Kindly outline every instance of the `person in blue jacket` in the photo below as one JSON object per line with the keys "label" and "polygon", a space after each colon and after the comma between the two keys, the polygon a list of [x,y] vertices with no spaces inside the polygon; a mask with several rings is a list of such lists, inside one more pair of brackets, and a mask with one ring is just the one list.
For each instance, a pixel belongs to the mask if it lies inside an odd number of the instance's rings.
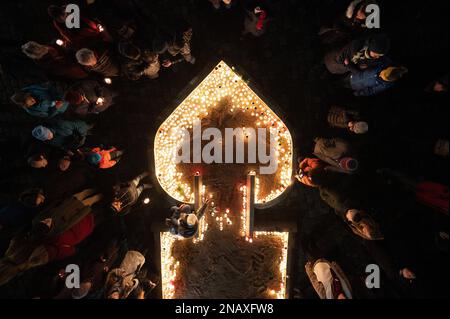
{"label": "person in blue jacket", "polygon": [[354,96],[372,96],[380,94],[395,86],[398,81],[406,74],[408,73],[408,69],[402,66],[398,67],[392,66],[390,59],[385,59],[383,62],[371,68],[364,70],[353,70],[349,79],[351,88],[354,92]]}
{"label": "person in blue jacket", "polygon": [[23,88],[20,92],[16,92],[11,98],[14,103],[21,107],[30,115],[34,117],[45,118],[52,118],[66,112],[69,106],[69,104],[63,99],[63,95],[52,85],[33,85]]}
{"label": "person in blue jacket", "polygon": [[48,124],[44,126],[37,126],[32,132],[33,137],[42,142],[51,146],[65,150],[75,150],[84,145],[88,133],[92,126],[83,121],[63,121],[61,120],[54,123]]}

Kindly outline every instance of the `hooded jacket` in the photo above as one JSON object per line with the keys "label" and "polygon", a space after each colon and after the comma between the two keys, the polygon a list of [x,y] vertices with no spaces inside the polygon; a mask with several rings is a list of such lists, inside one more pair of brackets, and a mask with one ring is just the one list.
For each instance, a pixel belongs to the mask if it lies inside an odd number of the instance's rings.
{"label": "hooded jacket", "polygon": [[76,149],[84,145],[86,137],[88,132],[91,127],[83,121],[59,121],[53,124],[47,126],[53,133],[55,137],[51,140],[45,141],[45,143],[51,146],[59,148],[66,150]]}
{"label": "hooded jacket", "polygon": [[56,107],[56,101],[63,101],[63,97],[57,90],[54,86],[50,85],[47,87],[39,85],[32,85],[22,89],[22,91],[30,94],[34,97],[37,102],[36,104],[29,108],[24,107],[25,111],[32,116],[36,117],[45,118],[52,118],[58,115],[62,114],[66,112],[68,108],[68,102],[63,102],[63,105],[59,108]]}

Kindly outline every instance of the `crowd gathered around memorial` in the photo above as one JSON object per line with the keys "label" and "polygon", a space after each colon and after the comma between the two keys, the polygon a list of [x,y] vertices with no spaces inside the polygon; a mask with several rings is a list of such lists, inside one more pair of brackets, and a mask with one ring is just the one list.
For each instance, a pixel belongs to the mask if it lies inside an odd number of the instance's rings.
{"label": "crowd gathered around memorial", "polygon": [[[196,58],[196,51],[202,49],[192,45],[197,30],[185,19],[176,17],[152,30],[137,16],[110,25],[81,11],[81,28],[68,28],[66,22],[69,14],[65,5],[52,5],[47,8],[49,22],[54,28],[53,41],[47,43],[32,40],[17,47],[22,59],[32,61],[34,68],[24,70],[22,65],[1,59],[2,72],[14,74],[40,73],[48,80],[22,87],[11,95],[8,107],[27,114],[32,125],[26,147],[15,155],[21,163],[20,174],[27,176],[27,183],[13,196],[1,196],[0,204],[0,287],[27,285],[21,278],[28,272],[49,267],[42,280],[47,292],[35,298],[143,299],[155,297],[154,291],[161,283],[156,270],[146,266],[146,259],[152,252],[130,249],[125,234],[104,225],[121,224],[125,216],[134,215],[151,202],[160,200],[149,195],[155,187],[148,172],[136,171],[131,179],[100,183],[97,181],[119,165],[127,165],[127,150],[107,140],[93,145],[103,137],[95,131],[98,119],[115,107],[122,90],[112,85],[119,79],[131,82],[159,81],[160,75],[171,68],[182,68],[203,62]],[[329,105],[327,114],[320,120],[333,135],[316,136],[311,149],[299,148],[294,141],[295,163],[293,180],[297,187],[316,190],[322,200],[337,216],[354,240],[360,243],[389,280],[399,297],[405,296],[422,274],[415,263],[423,250],[448,257],[448,185],[438,181],[408,174],[389,166],[389,161],[370,161],[371,157],[408,150],[411,154],[410,162],[421,156],[449,161],[449,135],[426,134],[420,140],[402,136],[409,118],[397,119],[381,114],[376,116],[361,107],[367,99],[376,99],[382,105],[384,96],[396,91],[411,74],[411,68],[391,54],[392,47],[398,46],[384,30],[367,26],[370,17],[367,6],[383,6],[375,0],[347,0],[346,11],[328,13],[316,35],[323,48],[321,63],[323,81],[353,95],[347,104]],[[359,298],[353,287],[353,276],[334,257],[320,251],[318,244],[305,241],[300,249],[308,258],[304,272],[320,299],[348,299]],[[211,13],[245,10],[241,37],[264,42],[276,14],[265,1],[203,0],[211,3]],[[198,212],[184,203],[167,210],[165,224],[168,231],[179,238],[192,239],[198,231],[199,221],[205,213],[208,202]],[[441,75],[413,93],[425,104],[448,109],[448,73],[443,69],[435,71]],[[404,235],[402,219],[416,209],[430,220],[426,234],[434,234],[430,248],[418,247]],[[65,276],[56,265],[66,265],[68,261],[82,265],[81,286],[77,290],[64,287]],[[384,142],[374,142],[370,137],[373,130],[386,131]],[[390,208],[383,200],[397,199]],[[438,272],[447,270],[435,265]],[[438,120],[432,127],[442,125]]]}

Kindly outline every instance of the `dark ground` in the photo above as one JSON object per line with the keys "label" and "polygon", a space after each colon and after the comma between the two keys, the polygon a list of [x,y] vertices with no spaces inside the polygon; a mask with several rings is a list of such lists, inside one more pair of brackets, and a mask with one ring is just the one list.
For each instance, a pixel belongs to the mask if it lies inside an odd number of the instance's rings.
{"label": "dark ground", "polygon": [[[250,83],[278,106],[295,139],[296,154],[306,155],[310,152],[313,138],[319,135],[331,136],[337,133],[327,128],[325,114],[331,104],[345,104],[358,106],[373,117],[372,130],[369,136],[355,140],[367,157],[368,171],[383,167],[399,169],[417,179],[428,179],[448,184],[448,161],[436,158],[417,146],[417,139],[448,138],[448,104],[438,104],[433,99],[423,99],[423,87],[437,76],[448,73],[448,0],[430,0],[425,7],[422,2],[400,1],[383,1],[383,27],[393,40],[392,58],[410,67],[410,75],[402,86],[381,97],[357,100],[344,90],[336,88],[320,62],[324,49],[316,36],[323,13],[319,8],[334,12],[328,5],[332,0],[286,0],[270,1],[275,18],[267,35],[261,38],[241,37],[243,18],[241,10],[213,12],[207,0],[152,0],[140,2],[142,11],[156,26],[167,15],[182,15],[192,22],[194,28],[193,53],[198,60],[195,66],[180,64],[174,69],[163,71],[159,80],[138,82],[114,81],[120,95],[115,106],[96,120],[95,132],[87,144],[111,144],[126,148],[127,155],[119,166],[95,181],[101,185],[120,179],[124,180],[152,166],[151,149],[155,132],[170,110],[174,108],[191,80],[222,59],[244,71],[252,78]],[[303,270],[306,258],[303,248],[313,242],[320,247],[320,256],[338,260],[355,281],[355,286],[362,285],[365,267],[372,262],[361,242],[348,232],[346,227],[320,199],[316,190],[296,185],[284,202],[273,209],[258,213],[257,220],[261,225],[284,221],[297,223],[296,250],[291,278],[293,296],[312,298],[316,297]],[[376,183],[373,177],[364,176],[363,183],[371,199],[388,212],[395,211],[388,232],[407,241],[417,249],[410,251],[399,246],[405,255],[417,265],[418,283],[406,291],[390,285],[377,292],[361,291],[360,297],[448,297],[448,256],[441,260],[440,273],[430,272],[430,268],[438,262],[435,253],[429,249],[437,219],[427,209],[415,206],[410,197],[403,197]],[[36,81],[30,76],[17,78],[1,74],[0,99],[1,191],[5,197],[15,196],[33,182],[22,168],[24,149],[35,121],[11,105],[9,97],[15,89]],[[0,48],[3,56],[14,56],[19,46],[29,40],[48,43],[57,37],[46,14],[46,5],[60,1],[0,1]],[[157,189],[153,195],[153,205],[148,209],[140,209],[112,230],[105,227],[107,232],[127,233],[130,247],[147,251],[151,257],[155,255],[150,228],[164,218],[171,204]],[[54,267],[31,272],[0,290],[0,297],[32,297],[39,294],[41,285],[34,275],[51,276]],[[92,15],[101,19],[106,26],[115,23],[114,1],[97,1]],[[272,215],[274,210],[286,212],[281,216]],[[28,279],[34,283],[21,290]],[[437,277],[441,285],[432,287]],[[448,220],[444,218],[443,227],[448,228]]]}

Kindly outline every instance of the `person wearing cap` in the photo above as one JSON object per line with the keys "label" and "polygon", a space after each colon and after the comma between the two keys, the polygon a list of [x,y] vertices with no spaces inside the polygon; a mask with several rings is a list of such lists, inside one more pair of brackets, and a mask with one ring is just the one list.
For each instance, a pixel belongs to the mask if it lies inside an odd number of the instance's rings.
{"label": "person wearing cap", "polygon": [[93,149],[86,155],[86,159],[88,163],[101,169],[108,169],[114,167],[120,160],[124,153],[123,151],[119,151],[118,149],[114,147],[108,150],[104,150],[98,147]]}
{"label": "person wearing cap", "polygon": [[54,86],[49,84],[50,85],[34,85],[28,86],[17,92],[11,97],[12,102],[19,106],[31,116],[41,118],[53,118],[66,112],[69,105],[63,98],[62,94]]}
{"label": "person wearing cap", "polygon": [[30,41],[22,46],[22,52],[28,57],[33,60],[36,65],[44,70],[49,75],[59,78],[79,80],[80,79],[84,79],[88,77],[88,75],[76,61],[73,56],[70,56],[59,48],[55,46],[47,45],[42,45],[34,41]]}
{"label": "person wearing cap", "polygon": [[340,300],[353,299],[353,291],[349,280],[340,266],[335,262],[330,262],[324,259],[320,259],[314,262],[309,262],[305,265],[306,273],[308,276],[312,285],[321,300]]}
{"label": "person wearing cap", "polygon": [[129,214],[134,205],[138,202],[140,197],[144,191],[152,188],[152,184],[141,184],[143,180],[147,178],[149,175],[146,171],[131,181],[124,183],[119,183],[113,187],[113,191],[114,195],[111,204],[111,209],[114,213],[118,214],[125,215]]}
{"label": "person wearing cap", "polygon": [[342,107],[332,106],[328,113],[327,120],[330,126],[336,128],[346,129],[356,134],[366,134],[369,129],[369,124],[366,122],[361,120],[362,118],[359,112],[355,110],[350,110]]}
{"label": "person wearing cap", "polygon": [[215,9],[218,10],[221,8],[221,4],[223,3],[227,9],[230,9],[232,5],[232,0],[209,0],[212,4]]}
{"label": "person wearing cap", "polygon": [[86,45],[94,44],[100,42],[105,42],[109,43],[112,42],[112,38],[103,25],[97,20],[88,18],[82,15],[80,19],[80,28],[68,28],[66,21],[69,14],[66,10],[66,6],[50,5],[47,10],[49,15],[53,20],[53,24],[56,29],[64,41],[65,45],[75,50],[79,49]]}
{"label": "person wearing cap", "polygon": [[369,69],[378,64],[381,58],[385,56],[390,51],[390,40],[385,34],[377,34],[375,35],[371,35],[365,38],[361,38],[354,40],[342,48],[337,50],[332,51],[325,55],[325,64],[329,72],[336,75],[343,75],[353,71]]}
{"label": "person wearing cap", "polygon": [[170,219],[166,219],[166,223],[169,227],[172,235],[182,238],[187,239],[193,238],[198,232],[199,222],[203,217],[209,205],[209,200],[196,212],[194,212],[190,205],[184,204],[178,207],[174,207],[171,209],[172,213],[172,217]]}
{"label": "person wearing cap", "polygon": [[109,109],[114,103],[115,95],[110,88],[96,81],[90,80],[86,80],[78,83],[71,87],[65,94],[64,98],[70,105],[70,111],[73,111],[76,115],[86,116],[92,114],[99,114]]}
{"label": "person wearing cap", "polygon": [[397,67],[392,65],[392,62],[388,59],[384,59],[384,61],[376,67],[364,70],[356,70],[352,71],[349,81],[350,81],[350,86],[353,91],[355,96],[372,96],[380,94],[394,87],[403,76],[408,73],[408,69],[401,66]]}
{"label": "person wearing cap", "polygon": [[82,121],[56,121],[58,122],[35,127],[32,132],[32,136],[38,140],[53,147],[59,148],[65,150],[79,149],[85,142],[89,130],[93,127]]}

